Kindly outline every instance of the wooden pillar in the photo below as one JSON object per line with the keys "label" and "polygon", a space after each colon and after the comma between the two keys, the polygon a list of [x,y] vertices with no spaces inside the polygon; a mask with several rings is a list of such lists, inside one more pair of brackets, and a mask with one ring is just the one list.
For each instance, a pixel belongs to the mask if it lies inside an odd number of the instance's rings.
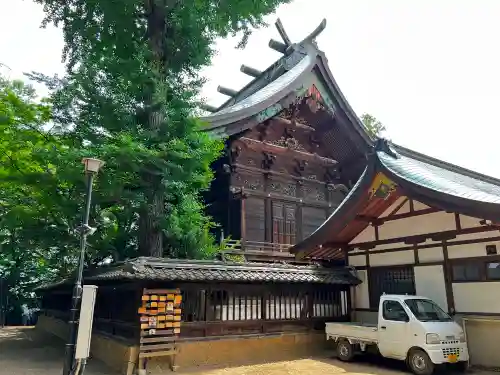
{"label": "wooden pillar", "polygon": [[443,260],[444,258],[443,268],[445,283],[445,288],[448,307],[448,312],[453,313],[455,312],[454,298],[453,294],[452,279],[452,272],[451,265],[449,261],[447,245],[446,240],[443,240],[442,244],[443,252]]}
{"label": "wooden pillar", "polygon": [[245,250],[246,230],[246,219],[245,200],[243,196],[240,201],[241,209],[241,244],[242,250]]}
{"label": "wooden pillar", "polygon": [[270,243],[273,242],[272,235],[272,203],[270,198],[266,197],[264,201],[264,219],[265,237],[265,241]]}

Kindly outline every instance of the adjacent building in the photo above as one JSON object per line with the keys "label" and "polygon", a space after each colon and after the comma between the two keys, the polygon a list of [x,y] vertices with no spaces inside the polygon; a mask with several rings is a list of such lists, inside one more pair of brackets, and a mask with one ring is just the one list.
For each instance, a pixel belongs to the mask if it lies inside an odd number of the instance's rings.
{"label": "adjacent building", "polygon": [[356,269],[362,283],[353,289],[352,297],[353,319],[369,322],[376,321],[378,303],[381,293],[410,294],[423,295],[433,299],[446,311],[456,316],[466,330],[472,363],[492,367],[500,367],[500,363],[495,348],[500,342],[500,225],[500,180],[443,162],[379,139],[374,145],[373,152],[369,154],[364,172],[348,196],[329,218],[311,236],[290,249],[298,258],[325,261],[343,256],[347,263]]}

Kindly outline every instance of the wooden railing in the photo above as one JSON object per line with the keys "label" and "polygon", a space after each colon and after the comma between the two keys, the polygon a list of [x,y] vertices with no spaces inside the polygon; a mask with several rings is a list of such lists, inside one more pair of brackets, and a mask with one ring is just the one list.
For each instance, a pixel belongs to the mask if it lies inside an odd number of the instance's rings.
{"label": "wooden railing", "polygon": [[263,242],[239,240],[228,240],[226,244],[224,251],[226,252],[241,253],[239,252],[254,253],[279,253],[286,256],[289,254],[289,248],[293,246],[292,244],[283,244],[279,243]]}

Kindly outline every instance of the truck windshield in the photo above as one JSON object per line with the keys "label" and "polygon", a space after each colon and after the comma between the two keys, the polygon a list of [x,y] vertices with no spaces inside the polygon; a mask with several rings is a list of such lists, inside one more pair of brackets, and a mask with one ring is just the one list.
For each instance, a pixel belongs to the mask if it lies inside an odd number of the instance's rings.
{"label": "truck windshield", "polygon": [[421,321],[452,321],[452,318],[437,305],[437,304],[430,300],[426,299],[408,299],[404,301],[408,307],[417,319]]}

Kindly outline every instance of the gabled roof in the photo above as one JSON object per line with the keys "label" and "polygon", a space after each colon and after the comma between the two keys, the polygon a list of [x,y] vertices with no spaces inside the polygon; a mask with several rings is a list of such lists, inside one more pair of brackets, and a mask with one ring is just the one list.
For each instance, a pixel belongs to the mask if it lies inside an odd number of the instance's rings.
{"label": "gabled roof", "polygon": [[[85,282],[140,280],[151,281],[193,281],[216,282],[265,282],[298,283],[312,283],[346,285],[356,285],[361,282],[345,267],[327,268],[313,265],[303,266],[284,264],[241,263],[217,261],[187,260],[141,257],[135,259],[99,268],[86,273],[84,278]],[[72,284],[72,279],[67,279],[56,283],[40,287],[39,290],[46,290],[59,286]]]}
{"label": "gabled roof", "polygon": [[[286,45],[272,40],[270,44],[282,44],[283,56],[208,116],[202,117],[201,120],[209,124],[203,129],[219,136],[230,136],[255,126],[276,115],[280,112],[307,95],[310,88],[315,84],[320,86],[319,90],[327,110],[338,118],[340,123],[351,133],[356,144],[371,146],[372,142],[361,121],[356,115],[339,88],[328,66],[328,62],[324,52],[319,50],[314,40],[327,24],[325,19],[320,26],[312,33],[299,43]],[[280,35],[283,31],[281,24],[278,19],[277,24]],[[288,37],[283,39],[289,42]]]}
{"label": "gabled roof", "polygon": [[[378,218],[385,211],[401,196],[409,196],[427,205],[450,212],[456,212],[500,223],[500,180],[477,173],[421,154],[379,139],[368,159],[367,167],[355,186],[341,204],[323,224],[307,238],[289,250],[300,257],[307,257],[323,259],[339,257],[340,249],[345,246],[370,224],[370,220]],[[378,186],[384,186],[391,191],[379,197],[374,190]]]}

